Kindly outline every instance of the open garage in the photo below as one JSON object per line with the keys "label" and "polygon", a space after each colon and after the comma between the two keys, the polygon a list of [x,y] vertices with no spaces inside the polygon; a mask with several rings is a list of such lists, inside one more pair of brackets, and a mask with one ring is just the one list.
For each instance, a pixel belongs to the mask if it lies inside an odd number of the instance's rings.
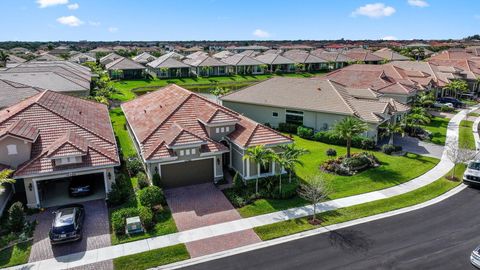
{"label": "open garage", "polygon": [[[78,203],[92,200],[103,199],[106,197],[104,174],[102,171],[102,173],[98,173],[78,175],[67,177],[54,179],[38,180],[37,181],[38,198],[40,202],[40,206],[44,208],[73,203]],[[92,193],[86,196],[71,197],[69,193],[69,187],[72,181],[88,182],[92,184]]]}
{"label": "open garage", "polygon": [[213,159],[209,158],[209,159],[198,160],[176,163],[161,165],[161,181],[164,188],[172,188],[205,183],[213,183],[214,179],[214,168]]}

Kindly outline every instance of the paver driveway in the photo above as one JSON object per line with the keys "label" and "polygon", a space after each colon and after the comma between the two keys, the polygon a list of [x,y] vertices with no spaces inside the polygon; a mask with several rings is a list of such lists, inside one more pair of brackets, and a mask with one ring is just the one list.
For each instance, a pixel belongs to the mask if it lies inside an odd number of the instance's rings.
{"label": "paver driveway", "polygon": [[[203,184],[171,189],[165,191],[166,198],[176,224],[179,231],[183,231],[230,221],[241,219],[240,215],[220,190],[216,188],[212,183]],[[191,257],[196,257],[214,253],[229,249],[251,244],[256,243],[261,241],[252,229],[187,243],[186,245]]]}
{"label": "paver driveway", "polygon": [[[84,251],[94,249],[105,247],[111,245],[108,217],[108,210],[104,200],[95,200],[82,203],[84,205],[86,214],[84,223],[83,234],[83,238],[81,241],[62,244],[52,247],[49,240],[48,235],[52,223],[53,217],[52,211],[56,208],[48,209],[44,212],[37,215],[38,224],[35,229],[34,240],[31,251],[29,262],[37,261]],[[96,266],[95,269],[113,269],[112,262],[105,262]]]}

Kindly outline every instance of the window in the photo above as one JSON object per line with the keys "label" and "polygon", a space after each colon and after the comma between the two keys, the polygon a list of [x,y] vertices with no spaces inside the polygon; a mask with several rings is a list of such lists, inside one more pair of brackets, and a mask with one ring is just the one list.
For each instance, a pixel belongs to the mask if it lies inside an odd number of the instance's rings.
{"label": "window", "polygon": [[301,111],[286,110],[286,123],[294,124],[299,125],[303,125],[303,112]]}
{"label": "window", "polygon": [[190,149],[186,149],[188,150],[185,150],[185,155],[190,155]]}
{"label": "window", "polygon": [[17,155],[18,153],[17,149],[17,145],[13,144],[5,146],[7,147],[8,156],[9,155]]}
{"label": "window", "polygon": [[55,164],[58,165],[65,165],[79,163],[79,161],[77,161],[77,157],[64,157],[56,159]]}
{"label": "window", "polygon": [[196,149],[191,149],[191,154],[194,155],[196,154]]}
{"label": "window", "polygon": [[227,126],[225,129],[226,132],[229,132],[230,131],[230,127]]}
{"label": "window", "polygon": [[222,134],[223,133],[225,132],[225,128],[223,126],[221,129]]}
{"label": "window", "polygon": [[216,129],[216,133],[220,133],[220,128],[217,127]]}
{"label": "window", "polygon": [[184,156],[184,150],[180,150],[179,154],[180,156]]}
{"label": "window", "polygon": [[278,112],[273,112],[272,115],[274,117],[278,117]]}

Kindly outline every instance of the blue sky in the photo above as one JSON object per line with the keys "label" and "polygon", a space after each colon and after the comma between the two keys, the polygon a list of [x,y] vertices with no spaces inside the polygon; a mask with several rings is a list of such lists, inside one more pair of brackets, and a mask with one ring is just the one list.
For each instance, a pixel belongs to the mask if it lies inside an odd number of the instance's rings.
{"label": "blue sky", "polygon": [[397,0],[393,1],[343,0],[219,0],[49,0],[2,0],[2,8],[0,40],[43,41],[70,40],[233,40],[272,39],[276,40],[291,39],[413,39],[417,38],[430,39],[439,39],[460,38],[470,35],[480,33],[480,0]]}

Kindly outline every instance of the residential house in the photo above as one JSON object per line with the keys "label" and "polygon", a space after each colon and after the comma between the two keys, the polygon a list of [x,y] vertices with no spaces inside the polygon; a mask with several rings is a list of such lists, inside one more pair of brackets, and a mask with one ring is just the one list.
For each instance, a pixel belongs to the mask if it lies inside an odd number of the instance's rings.
{"label": "residential house", "polygon": [[75,54],[69,58],[69,61],[72,62],[76,63],[81,64],[89,62],[96,62],[96,60],[95,56],[87,53],[79,53]]}
{"label": "residential house", "polygon": [[[107,106],[102,104],[50,91],[44,91],[27,99],[0,111],[0,165],[14,169],[15,191],[20,195],[26,196],[27,206],[33,208],[48,207],[88,200],[105,198],[115,180],[114,167],[120,165],[115,138],[110,120]],[[87,178],[94,181],[94,194],[88,197],[79,199],[69,198],[69,183],[78,178]]]}
{"label": "residential house", "polygon": [[228,64],[207,55],[200,56],[193,59],[187,58],[182,61],[191,67],[191,74],[198,76],[206,77],[211,76],[220,76],[228,74],[228,69],[229,65]]}
{"label": "residential house", "polygon": [[303,66],[303,70],[306,71],[317,71],[324,70],[328,69],[328,61],[326,61],[326,60],[309,53],[309,52],[301,50],[291,50],[284,52],[282,55],[294,61],[298,64],[302,64]]}
{"label": "residential house", "polygon": [[350,63],[354,62],[355,60],[339,52],[333,51],[326,51],[321,49],[317,49],[310,52],[311,54],[324,60],[327,61],[327,66],[329,70],[332,70],[341,68],[348,65]]}
{"label": "residential house", "polygon": [[35,61],[61,61],[65,60],[59,57],[48,53],[45,53],[39,56],[40,57],[35,58]]}
{"label": "residential house", "polygon": [[231,56],[235,54],[234,53],[230,51],[224,50],[225,51],[221,51],[212,55],[212,57],[213,57],[217,59],[223,59]]}
{"label": "residential house", "polygon": [[144,52],[132,58],[132,60],[140,64],[145,65],[148,63],[153,61],[157,59],[158,58],[154,56],[147,52]]}
{"label": "residential house", "polygon": [[268,47],[259,45],[249,45],[247,46],[240,46],[228,47],[227,50],[230,50],[236,53],[240,53],[244,51],[255,51],[260,53],[266,51],[271,48]]}
{"label": "residential house", "polygon": [[43,89],[38,88],[6,80],[0,79],[0,110],[13,105],[21,101],[39,93],[43,91]]}
{"label": "residential house", "polygon": [[209,56],[208,55],[208,53],[203,51],[196,51],[194,52],[189,54],[185,56],[185,58],[190,59],[195,59],[201,57],[201,58]]}
{"label": "residential house", "polygon": [[6,63],[6,67],[10,67],[15,66],[22,63],[26,62],[27,60],[23,58],[17,56],[13,54],[8,54],[9,58]]}
{"label": "residential house", "polygon": [[184,57],[176,52],[171,52],[161,56],[155,60],[147,64],[147,68],[149,73],[153,74],[159,78],[167,78],[186,77],[190,77],[190,66],[186,64],[181,61]]}
{"label": "residential house", "polygon": [[363,49],[353,49],[342,52],[342,53],[351,59],[355,59],[353,60],[358,63],[373,64],[379,64],[383,62],[384,60],[383,58],[378,56],[367,50]]}
{"label": "residential house", "polygon": [[126,57],[122,57],[115,60],[105,65],[105,69],[108,71],[109,75],[112,79],[135,79],[144,77],[145,67],[142,65]]}
{"label": "residential house", "polygon": [[228,73],[233,74],[240,74],[244,75],[249,74],[253,74],[255,75],[264,73],[264,69],[263,67],[265,64],[259,61],[254,58],[244,55],[240,54],[236,54],[220,60],[229,65]]}
{"label": "residential house", "polygon": [[250,57],[254,57],[260,54],[258,51],[250,50],[246,50],[238,53],[239,54],[245,55]]}
{"label": "residential house", "polygon": [[267,65],[268,65],[268,71],[273,72],[280,72],[282,73],[295,72],[295,61],[285,57],[279,54],[262,54],[257,56],[256,55],[255,59]]}
{"label": "residential house", "polygon": [[251,161],[244,158],[247,149],[259,145],[263,145],[274,150],[280,145],[292,143],[291,139],[238,113],[226,108],[199,95],[175,85],[170,85],[142,96],[121,105],[127,120],[127,126],[134,139],[136,147],[150,177],[156,174],[160,175],[161,183],[164,188],[170,188],[203,183],[215,183],[223,179],[225,168],[230,168],[236,171],[246,180],[255,178],[259,174],[263,176],[269,176],[283,171],[274,160],[260,168],[260,174],[257,170],[258,166]]}
{"label": "residential house", "polygon": [[400,54],[389,48],[383,48],[371,53],[377,56],[382,58],[385,61],[406,61],[410,60],[410,58]]}
{"label": "residential house", "polygon": [[28,49],[21,47],[16,47],[9,50],[9,52],[13,54],[20,55],[24,55],[32,52]]}
{"label": "residential house", "polygon": [[118,59],[122,58],[124,57],[112,52],[99,59],[100,64],[104,66],[105,66],[110,63]]}
{"label": "residential house", "polygon": [[330,80],[322,78],[299,78],[275,77],[246,88],[231,93],[221,97],[222,105],[243,114],[248,117],[261,123],[267,123],[273,127],[278,127],[280,123],[288,123],[310,127],[317,131],[331,130],[337,122],[349,116],[357,118],[367,123],[370,129],[362,135],[378,140],[378,127],[383,124],[401,119],[408,112],[409,107],[390,98],[383,98],[370,89],[352,89]]}
{"label": "residential house", "polygon": [[63,55],[67,55],[70,54],[70,48],[67,46],[59,46],[55,48],[54,47],[51,51],[47,52],[51,55],[57,56],[60,57],[63,53]]}

